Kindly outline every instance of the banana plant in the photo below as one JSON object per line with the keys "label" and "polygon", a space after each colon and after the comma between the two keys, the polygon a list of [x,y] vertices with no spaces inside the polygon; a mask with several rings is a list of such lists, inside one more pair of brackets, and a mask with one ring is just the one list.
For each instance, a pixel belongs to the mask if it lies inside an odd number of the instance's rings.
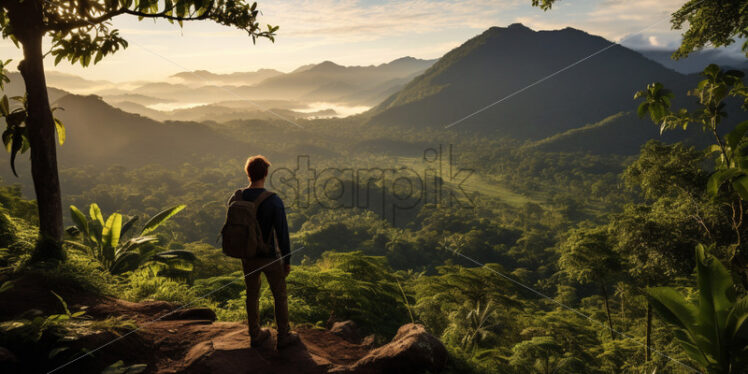
{"label": "banana plant", "polygon": [[170,265],[175,265],[177,270],[184,271],[190,271],[196,258],[192,252],[183,250],[172,250],[159,252],[155,244],[159,238],[150,234],[162,224],[185,208],[185,205],[179,205],[163,210],[149,219],[139,230],[135,232],[135,225],[138,220],[137,216],[130,218],[123,225],[123,216],[118,213],[113,213],[105,220],[100,208],[95,202],[89,205],[89,213],[88,217],[73,205],[70,206],[71,216],[75,225],[70,227],[66,231],[72,236],[80,240],[66,242],[85,251],[95,258],[111,273],[116,275],[134,270],[148,262],[155,262]]}
{"label": "banana plant", "polygon": [[654,309],[663,320],[673,327],[675,337],[688,356],[708,373],[715,374],[724,374],[745,373],[748,369],[748,296],[736,301],[735,291],[732,278],[729,272],[714,256],[707,254],[707,249],[702,245],[697,245],[696,251],[698,286],[698,303],[691,302],[673,288],[659,287],[647,289],[647,294]]}

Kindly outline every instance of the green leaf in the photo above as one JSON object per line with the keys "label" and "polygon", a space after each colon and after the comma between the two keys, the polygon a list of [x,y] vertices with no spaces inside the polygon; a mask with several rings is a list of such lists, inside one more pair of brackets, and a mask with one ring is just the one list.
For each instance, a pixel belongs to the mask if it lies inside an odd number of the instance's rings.
{"label": "green leaf", "polygon": [[739,195],[743,200],[748,200],[748,176],[744,175],[740,177],[739,177],[732,182],[733,187]]}
{"label": "green leaf", "polygon": [[78,208],[73,205],[70,205],[71,217],[73,221],[78,228],[85,236],[87,239],[90,235],[88,222],[85,216]]}
{"label": "green leaf", "polygon": [[146,364],[136,364],[128,366],[123,365],[125,364],[121,360],[114,363],[103,370],[100,374],[138,374],[146,370],[147,366]]}
{"label": "green leaf", "polygon": [[3,117],[7,116],[10,112],[9,105],[8,97],[5,95],[3,95],[2,99],[0,102],[0,113]]}
{"label": "green leaf", "polygon": [[722,169],[724,170],[719,170],[713,173],[708,180],[707,185],[707,192],[712,196],[718,196],[720,187],[727,181],[731,179],[735,176],[742,173],[740,170],[734,169]]}
{"label": "green leaf", "polygon": [[179,259],[192,262],[197,260],[197,258],[193,252],[185,250],[169,250],[171,251],[166,251],[158,253],[152,257],[153,259],[159,261],[167,261],[177,259]]}
{"label": "green leaf", "polygon": [[154,236],[138,236],[140,237],[133,238],[127,241],[124,245],[117,249],[117,256],[127,252],[132,251],[138,248],[143,245],[153,242],[158,241],[158,237]]}
{"label": "green leaf", "polygon": [[738,124],[733,130],[728,133],[725,137],[727,143],[732,149],[736,149],[740,142],[743,138],[745,134],[748,130],[748,119]]}
{"label": "green leaf", "polygon": [[637,115],[640,117],[644,117],[647,113],[649,109],[649,103],[645,102],[643,102],[638,106],[637,111]]}
{"label": "green leaf", "polygon": [[727,313],[734,301],[734,296],[732,293],[732,278],[728,270],[722,265],[720,261],[713,256],[707,254],[703,245],[699,244],[696,248],[697,267],[697,271],[699,290],[699,312],[704,320],[709,321],[712,325],[717,324],[714,328],[721,329],[725,327],[723,323],[725,322]]}
{"label": "green leaf", "polygon": [[646,289],[646,293],[652,306],[661,318],[669,323],[686,330],[691,326],[695,324],[697,317],[698,310],[694,304],[690,303],[675,289],[668,287],[656,287]]}
{"label": "green leaf", "polygon": [[55,126],[57,131],[58,137],[58,141],[60,145],[63,145],[65,141],[66,137],[66,132],[65,128],[63,124],[59,119],[55,118],[54,117]]}
{"label": "green leaf", "polygon": [[56,356],[60,353],[70,348],[68,347],[56,347],[49,352],[48,357],[50,359],[54,358]]}
{"label": "green leaf", "polygon": [[735,303],[727,318],[728,323],[726,328],[728,333],[728,337],[735,339],[748,339],[748,297],[745,297]]}
{"label": "green leaf", "polygon": [[125,236],[128,232],[130,230],[131,230],[135,223],[139,220],[139,216],[132,216],[123,226],[121,232],[121,236]]}
{"label": "green leaf", "polygon": [[73,241],[65,240],[64,243],[71,246],[83,251],[86,253],[90,253],[92,249],[88,246],[75,241]]}
{"label": "green leaf", "polygon": [[90,236],[89,236],[91,241],[100,245],[102,240],[102,236],[103,226],[101,222],[97,220],[91,220],[89,224]]}
{"label": "green leaf", "polygon": [[0,293],[6,292],[7,291],[13,288],[13,281],[6,281],[0,285]]}
{"label": "green leaf", "polygon": [[18,154],[21,150],[23,146],[23,136],[17,127],[13,132],[12,137],[10,154],[10,163],[13,174],[18,177],[15,166],[15,160]]}
{"label": "green leaf", "polygon": [[59,301],[64,309],[65,315],[70,315],[70,312],[68,308],[67,304],[62,297],[53,291],[50,291]]}
{"label": "green leaf", "polygon": [[105,223],[103,217],[102,213],[99,207],[96,203],[92,203],[90,206],[89,213],[91,220],[96,221],[98,221],[102,226],[103,227]]}
{"label": "green leaf", "polygon": [[132,271],[136,269],[140,266],[142,257],[140,253],[133,251],[125,252],[118,256],[113,263],[109,269],[112,274],[117,275],[130,271]]}
{"label": "green leaf", "polygon": [[118,213],[114,213],[108,217],[108,218],[102,232],[102,241],[104,245],[112,249],[117,247],[119,243],[120,236],[122,223],[122,216]]}
{"label": "green leaf", "polygon": [[186,207],[186,205],[179,205],[174,207],[166,209],[160,212],[147,221],[142,229],[140,234],[144,235],[153,231],[173,216],[178,213]]}

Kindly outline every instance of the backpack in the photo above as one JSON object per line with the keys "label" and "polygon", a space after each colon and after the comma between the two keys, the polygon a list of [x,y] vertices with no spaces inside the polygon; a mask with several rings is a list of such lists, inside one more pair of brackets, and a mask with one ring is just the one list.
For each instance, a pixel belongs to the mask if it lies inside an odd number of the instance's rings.
{"label": "backpack", "polygon": [[[253,201],[248,201],[241,199],[231,202],[228,208],[225,223],[221,231],[223,253],[230,257],[245,259],[249,259],[266,255],[270,253],[270,245],[264,241],[260,225],[257,219],[257,212],[258,208],[263,201],[276,193],[264,191]],[[239,190],[235,193],[241,197],[243,190]]]}

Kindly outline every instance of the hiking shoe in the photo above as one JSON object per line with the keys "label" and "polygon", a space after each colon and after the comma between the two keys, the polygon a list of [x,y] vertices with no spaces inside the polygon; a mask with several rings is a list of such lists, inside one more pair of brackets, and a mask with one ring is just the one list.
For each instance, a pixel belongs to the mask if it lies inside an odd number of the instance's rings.
{"label": "hiking shoe", "polygon": [[277,349],[280,350],[287,347],[297,344],[300,340],[298,334],[294,332],[290,332],[277,337]]}
{"label": "hiking shoe", "polygon": [[268,329],[262,328],[264,329],[260,329],[257,335],[253,337],[251,337],[251,347],[255,348],[258,347],[262,346],[268,339],[271,335],[270,331]]}

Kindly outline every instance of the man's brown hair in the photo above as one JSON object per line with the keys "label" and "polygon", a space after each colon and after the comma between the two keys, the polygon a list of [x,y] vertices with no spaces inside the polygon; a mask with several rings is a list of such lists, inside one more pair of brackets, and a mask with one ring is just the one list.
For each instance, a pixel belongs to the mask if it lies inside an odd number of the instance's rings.
{"label": "man's brown hair", "polygon": [[248,158],[245,166],[245,170],[248,177],[250,181],[256,181],[261,180],[266,177],[268,173],[268,169],[271,164],[264,156],[260,155],[256,155]]}

